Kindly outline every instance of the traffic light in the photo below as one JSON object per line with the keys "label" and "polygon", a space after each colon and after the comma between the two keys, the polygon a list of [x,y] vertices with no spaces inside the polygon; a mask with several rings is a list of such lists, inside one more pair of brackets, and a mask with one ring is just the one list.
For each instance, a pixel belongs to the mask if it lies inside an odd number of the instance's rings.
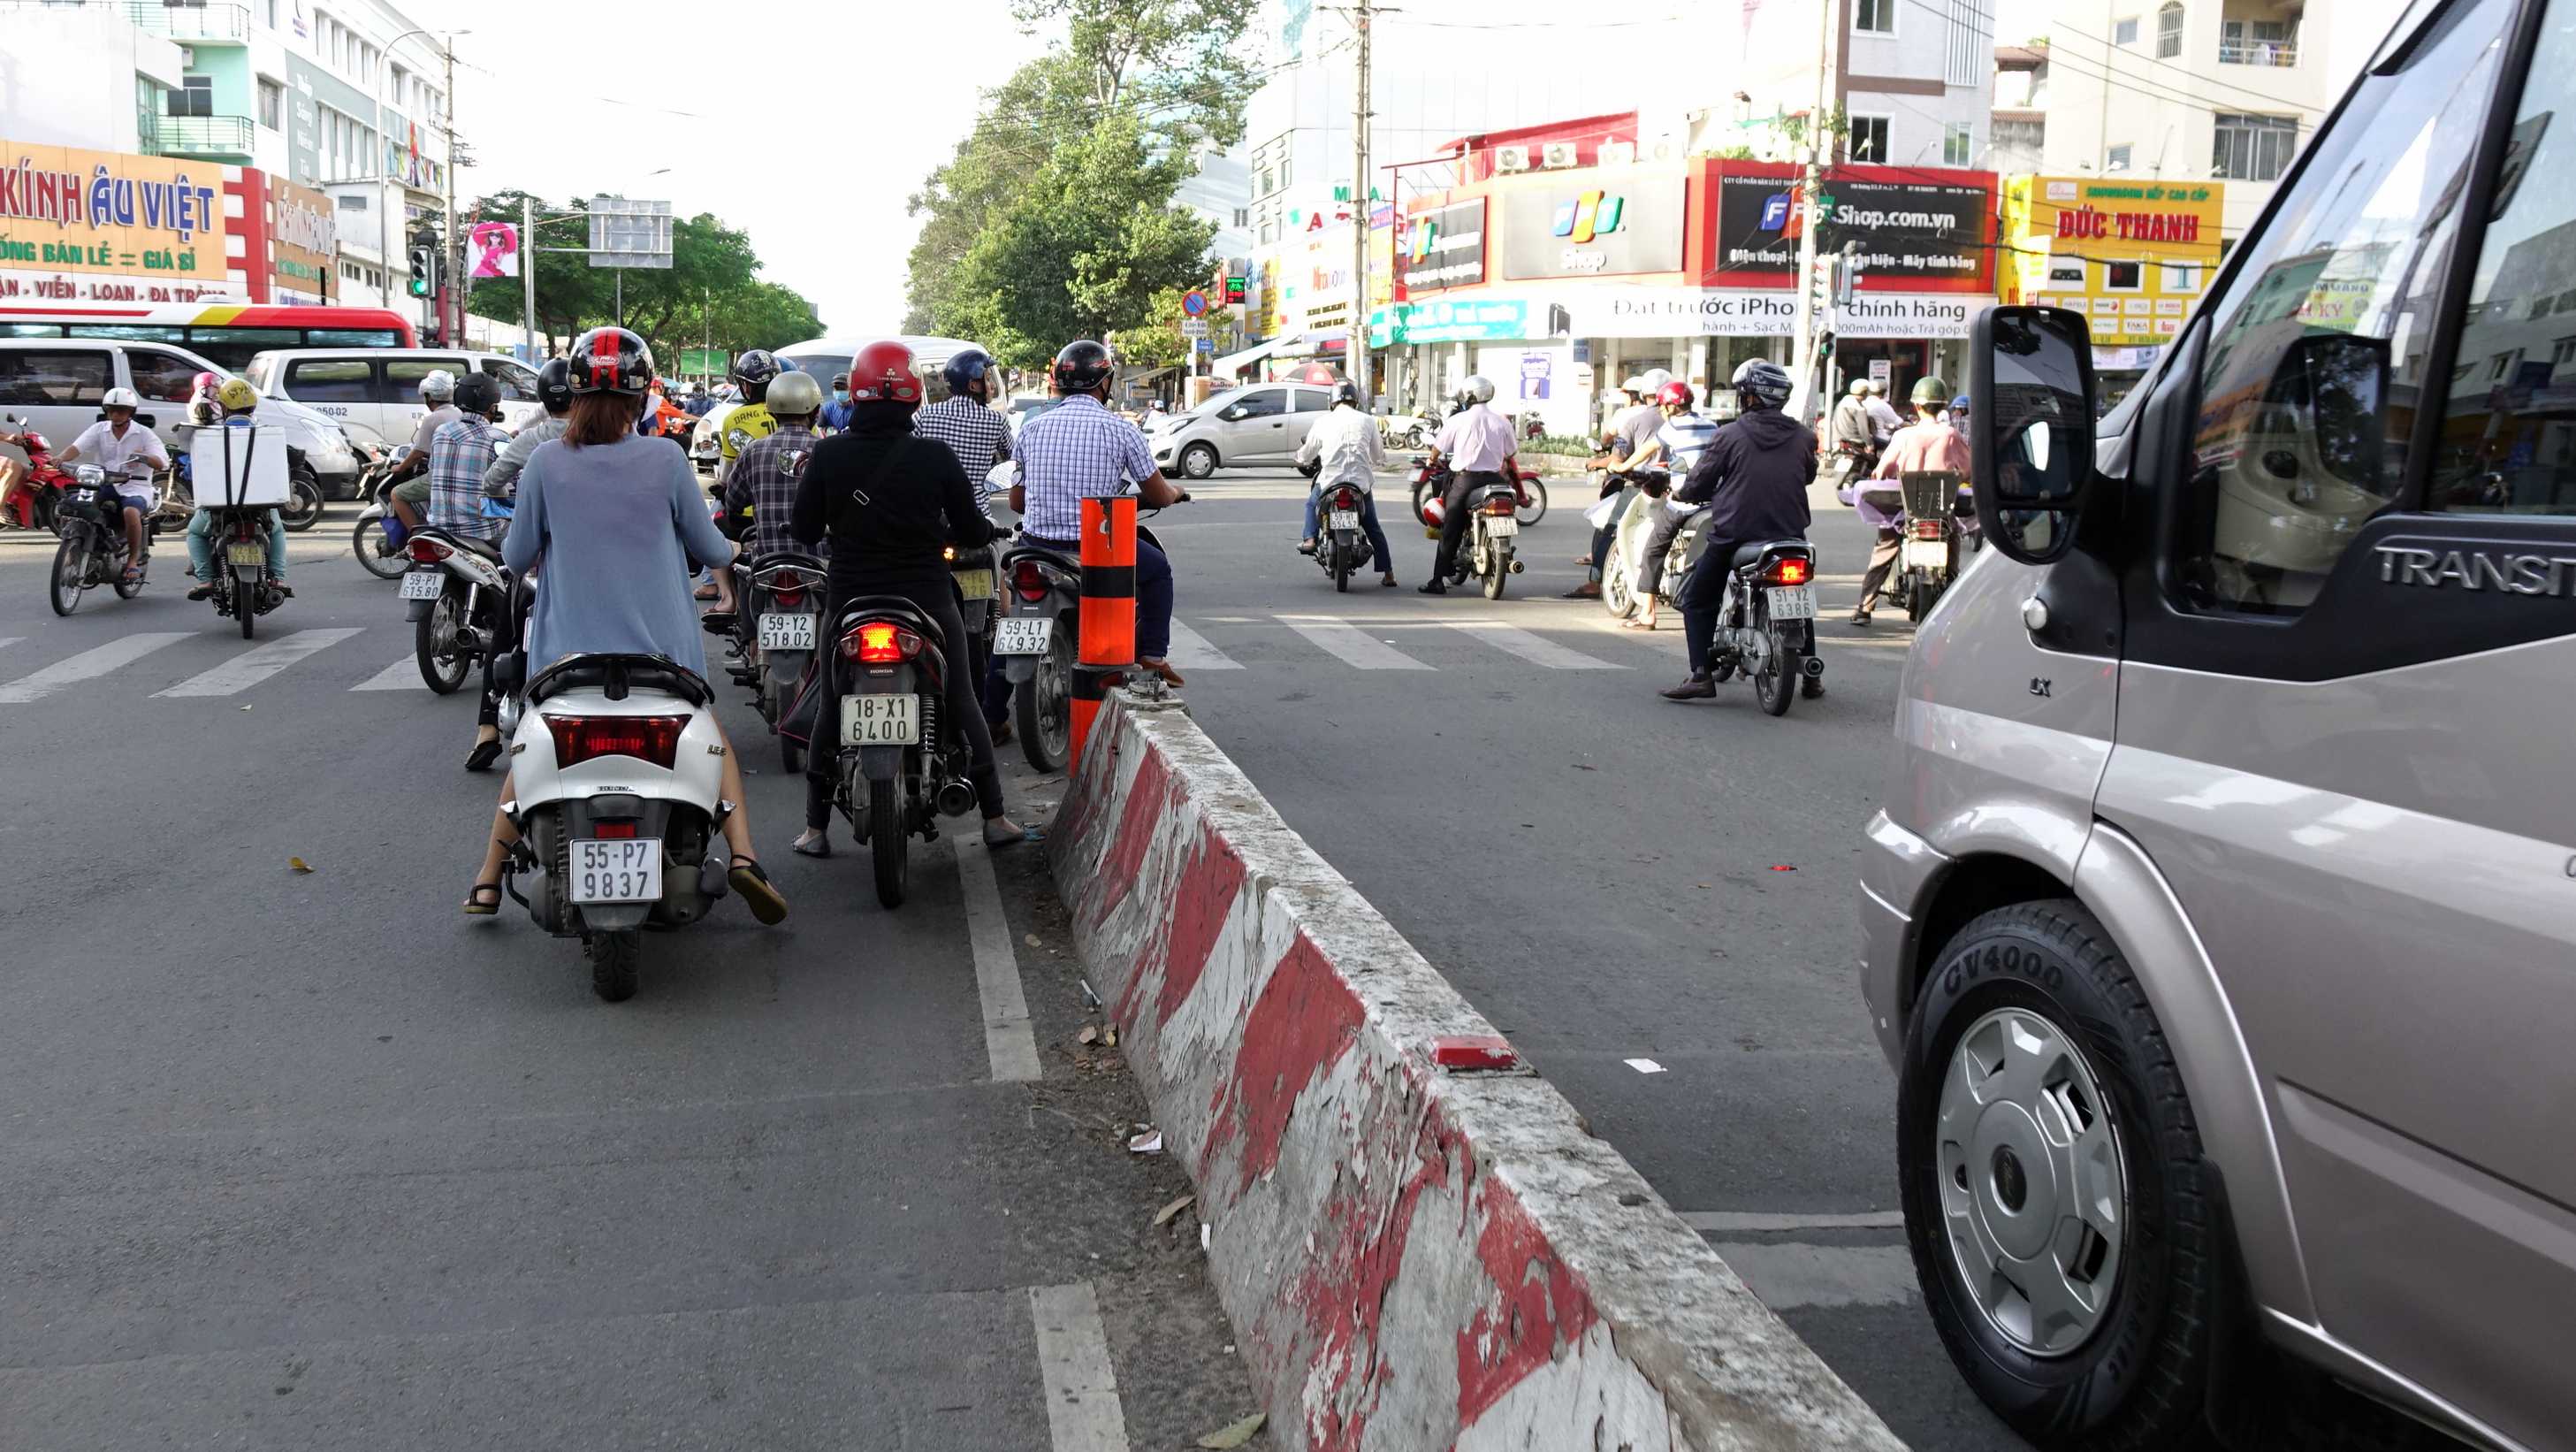
{"label": "traffic light", "polygon": [[415,298],[430,298],[437,291],[437,249],[431,245],[415,245],[410,251],[410,276],[407,287],[408,294]]}

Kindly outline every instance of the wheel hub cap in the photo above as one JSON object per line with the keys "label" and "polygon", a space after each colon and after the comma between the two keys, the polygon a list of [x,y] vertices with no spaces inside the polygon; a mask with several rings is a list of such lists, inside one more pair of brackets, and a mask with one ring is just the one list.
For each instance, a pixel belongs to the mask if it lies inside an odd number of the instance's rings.
{"label": "wheel hub cap", "polygon": [[1972,1024],[1950,1055],[1934,1128],[1943,1230],[1972,1302],[1994,1331],[2025,1352],[2045,1356],[2067,1355],[2082,1345],[2099,1323],[2117,1283],[2127,1212],[2124,1162],[2107,1100],[2080,1050],[2057,1024],[2025,1008],[1992,1011]]}

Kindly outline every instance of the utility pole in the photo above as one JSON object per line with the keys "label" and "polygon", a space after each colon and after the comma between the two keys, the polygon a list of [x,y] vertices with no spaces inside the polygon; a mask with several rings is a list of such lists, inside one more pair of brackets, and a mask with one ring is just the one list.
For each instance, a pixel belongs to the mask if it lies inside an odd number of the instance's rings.
{"label": "utility pole", "polygon": [[1792,406],[1800,409],[1802,419],[1814,410],[1816,369],[1815,344],[1821,329],[1815,306],[1815,280],[1822,212],[1822,187],[1827,129],[1827,104],[1833,76],[1833,43],[1844,0],[1822,0],[1818,7],[1821,16],[1816,64],[1817,74],[1815,101],[1807,129],[1808,151],[1802,199],[1802,222],[1797,275],[1797,308],[1793,349],[1797,374]]}
{"label": "utility pole", "polygon": [[542,359],[536,327],[536,237],[532,197],[523,192],[522,215],[519,256],[523,277],[523,330],[528,351],[527,360],[532,367]]}
{"label": "utility pole", "polygon": [[448,36],[441,48],[444,61],[444,102],[442,107],[445,143],[445,236],[443,245],[445,268],[444,311],[441,326],[445,347],[463,347],[463,246],[458,234],[455,200],[455,179],[459,161],[456,143],[453,112],[456,96],[454,83],[453,36]]}
{"label": "utility pole", "polygon": [[1354,117],[1355,158],[1352,197],[1353,248],[1351,301],[1348,312],[1347,361],[1350,375],[1360,391],[1362,409],[1371,408],[1374,392],[1369,307],[1369,252],[1371,227],[1370,146],[1371,115],[1372,0],[1354,0],[1353,20],[1356,32],[1356,75]]}

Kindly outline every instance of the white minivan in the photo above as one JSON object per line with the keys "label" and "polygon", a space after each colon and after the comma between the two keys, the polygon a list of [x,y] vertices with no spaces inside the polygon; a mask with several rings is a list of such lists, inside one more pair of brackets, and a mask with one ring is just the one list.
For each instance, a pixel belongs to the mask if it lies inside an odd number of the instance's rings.
{"label": "white minivan", "polygon": [[[0,338],[0,412],[28,423],[59,453],[101,416],[100,406],[109,388],[132,388],[165,444],[177,450],[186,407],[199,373],[226,373],[211,361],[175,345],[106,339]],[[281,430],[288,443],[290,469],[310,472],[325,498],[353,494],[361,463],[340,426],[309,408],[264,394],[256,416],[260,424]]]}
{"label": "white minivan", "polygon": [[501,387],[505,425],[515,430],[543,414],[534,370],[500,356],[445,349],[348,348],[271,350],[252,357],[243,374],[266,397],[280,397],[306,405],[339,422],[357,442],[397,450],[409,445],[426,410],[419,393],[420,382],[434,371],[444,370],[460,378],[478,369],[492,376]]}

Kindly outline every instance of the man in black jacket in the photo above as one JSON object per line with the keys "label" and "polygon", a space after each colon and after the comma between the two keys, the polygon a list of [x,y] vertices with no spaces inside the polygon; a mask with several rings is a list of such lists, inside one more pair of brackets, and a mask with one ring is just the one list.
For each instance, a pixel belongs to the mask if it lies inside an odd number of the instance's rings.
{"label": "man in black jacket", "polygon": [[1661,695],[1676,701],[1714,697],[1711,651],[1735,552],[1743,545],[1804,536],[1811,518],[1806,492],[1818,470],[1816,439],[1810,430],[1782,412],[1794,386],[1786,369],[1758,358],[1739,367],[1732,380],[1739,399],[1739,417],[1718,429],[1674,498],[1680,503],[1710,503],[1706,548],[1681,595],[1690,676]]}

